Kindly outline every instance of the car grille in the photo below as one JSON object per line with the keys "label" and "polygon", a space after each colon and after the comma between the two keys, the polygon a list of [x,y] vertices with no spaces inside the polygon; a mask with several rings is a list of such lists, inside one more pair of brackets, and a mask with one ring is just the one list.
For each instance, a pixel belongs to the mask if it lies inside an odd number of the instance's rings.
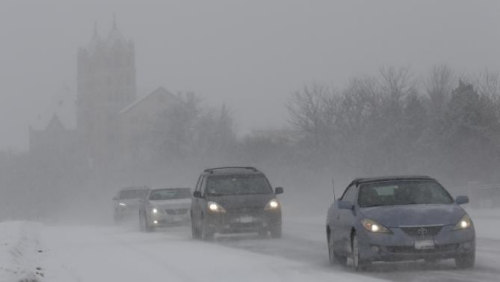
{"label": "car grille", "polygon": [[414,236],[432,236],[436,235],[440,232],[443,227],[444,226],[420,226],[418,227],[401,227],[401,231],[402,229],[407,235]]}
{"label": "car grille", "polygon": [[424,249],[420,250],[416,249],[412,246],[388,246],[386,247],[387,251],[392,253],[407,254],[428,254],[437,253],[456,250],[458,248],[458,244],[446,244],[444,245],[437,245],[432,249]]}
{"label": "car grille", "polygon": [[168,215],[183,215],[187,213],[189,209],[167,209],[165,210]]}
{"label": "car grille", "polygon": [[236,215],[254,215],[259,213],[263,211],[265,209],[261,208],[257,208],[251,207],[253,208],[234,208],[226,209],[227,213],[228,213]]}

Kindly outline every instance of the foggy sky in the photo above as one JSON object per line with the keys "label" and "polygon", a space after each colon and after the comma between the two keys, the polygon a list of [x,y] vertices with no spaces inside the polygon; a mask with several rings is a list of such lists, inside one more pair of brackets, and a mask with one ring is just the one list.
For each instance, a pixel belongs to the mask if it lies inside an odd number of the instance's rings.
{"label": "foggy sky", "polygon": [[113,14],[116,14],[118,26],[124,36],[135,40],[138,95],[143,96],[161,85],[172,91],[194,91],[203,96],[210,105],[219,105],[224,102],[232,108],[240,134],[252,129],[280,127],[287,123],[285,104],[290,93],[308,83],[317,82],[332,84],[340,87],[353,75],[376,73],[380,66],[409,66],[416,72],[424,72],[433,65],[445,63],[459,71],[474,72],[487,68],[493,71],[500,71],[500,1],[434,1],[373,1],[293,0],[213,1],[92,0],[70,1],[63,0],[29,1],[3,0],[0,10],[0,108],[0,149],[26,150],[28,141],[28,126],[48,105],[52,97],[65,82],[75,90],[76,50],[90,41],[95,21],[100,34],[106,36],[112,26]]}

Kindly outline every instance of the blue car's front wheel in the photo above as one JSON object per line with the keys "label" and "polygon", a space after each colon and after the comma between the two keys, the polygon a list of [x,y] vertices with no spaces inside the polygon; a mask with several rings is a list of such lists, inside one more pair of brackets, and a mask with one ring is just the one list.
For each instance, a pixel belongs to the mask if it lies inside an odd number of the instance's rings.
{"label": "blue car's front wheel", "polygon": [[475,252],[473,252],[471,253],[457,256],[455,259],[455,261],[457,268],[462,269],[464,269],[473,268],[475,263]]}
{"label": "blue car's front wheel", "polygon": [[338,265],[345,266],[347,263],[347,257],[338,255],[335,251],[334,245],[333,242],[333,237],[330,233],[328,242],[329,260],[331,265],[340,264]]}
{"label": "blue car's front wheel", "polygon": [[370,262],[365,260],[360,259],[359,243],[358,239],[355,233],[352,235],[351,246],[351,251],[352,255],[353,267],[355,271],[364,271],[369,266]]}

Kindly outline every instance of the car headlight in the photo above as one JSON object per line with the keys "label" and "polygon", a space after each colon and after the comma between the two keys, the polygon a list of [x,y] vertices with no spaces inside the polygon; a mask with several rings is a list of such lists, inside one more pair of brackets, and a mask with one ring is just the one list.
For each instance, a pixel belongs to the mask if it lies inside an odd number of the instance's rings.
{"label": "car headlight", "polygon": [[467,214],[466,214],[458,221],[453,230],[463,230],[471,228],[473,224],[471,219],[469,215]]}
{"label": "car headlight", "polygon": [[280,206],[277,200],[275,199],[273,199],[266,205],[265,210],[277,210]]}
{"label": "car headlight", "polygon": [[119,204],[120,206],[125,207],[126,205],[127,204],[123,203],[120,202]]}
{"label": "car headlight", "polygon": [[153,207],[152,212],[153,214],[157,214],[158,213],[158,209],[154,208]]}
{"label": "car headlight", "polygon": [[214,202],[208,202],[207,204],[209,211],[219,213],[225,213],[226,211],[225,209],[218,204]]}
{"label": "car headlight", "polygon": [[392,233],[389,229],[385,227],[381,224],[373,220],[369,219],[362,219],[361,222],[362,226],[368,231],[374,233]]}

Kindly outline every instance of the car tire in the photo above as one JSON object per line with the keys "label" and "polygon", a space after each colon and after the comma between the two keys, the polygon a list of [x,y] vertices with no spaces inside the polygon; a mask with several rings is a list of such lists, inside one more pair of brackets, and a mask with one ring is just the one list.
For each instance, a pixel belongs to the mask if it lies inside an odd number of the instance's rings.
{"label": "car tire", "polygon": [[192,233],[192,238],[197,240],[201,238],[201,234],[199,233],[201,233],[197,225],[199,224],[194,220],[191,221]]}
{"label": "car tire", "polygon": [[333,237],[331,233],[330,232],[328,243],[329,258],[330,264],[332,266],[337,264],[342,266],[346,266],[347,264],[347,257],[339,255],[336,253],[333,242]]}
{"label": "car tire", "polygon": [[270,229],[271,238],[277,239],[282,237],[282,226],[280,225],[278,226],[276,226]]}
{"label": "car tire", "polygon": [[269,232],[268,231],[267,229],[260,229],[258,232],[259,239],[260,238],[265,238],[267,237]]}
{"label": "car tire", "polygon": [[473,253],[461,255],[455,257],[455,263],[458,269],[466,269],[473,268],[475,264],[475,254],[473,251]]}
{"label": "car tire", "polygon": [[353,267],[355,271],[365,271],[369,265],[370,263],[367,261],[363,260],[360,258],[359,247],[359,242],[357,237],[356,234],[353,234],[351,242],[351,251],[352,255]]}
{"label": "car tire", "polygon": [[215,232],[209,228],[207,223],[204,221],[203,220],[201,234],[201,238],[205,241],[210,241],[214,239],[214,234]]}
{"label": "car tire", "polygon": [[147,217],[143,212],[139,217],[140,227],[141,231],[149,233],[149,232],[153,231],[153,228],[148,225],[147,221]]}

